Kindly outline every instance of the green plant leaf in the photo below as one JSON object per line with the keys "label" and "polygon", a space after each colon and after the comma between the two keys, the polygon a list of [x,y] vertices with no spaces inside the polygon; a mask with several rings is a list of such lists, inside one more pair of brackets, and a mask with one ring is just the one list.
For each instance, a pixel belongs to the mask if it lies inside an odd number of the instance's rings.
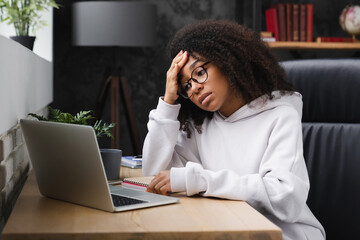
{"label": "green plant leaf", "polygon": [[57,109],[53,109],[53,108],[49,106],[48,108],[49,112],[49,118],[52,119],[57,119],[61,113],[61,111]]}
{"label": "green plant leaf", "polygon": [[78,124],[80,124],[87,125],[87,121],[94,118],[93,116],[89,115],[92,111],[80,111],[79,114],[78,112],[74,118],[74,122]]}
{"label": "green plant leaf", "polygon": [[98,138],[104,136],[105,134],[105,136],[113,138],[111,131],[111,128],[115,127],[115,123],[107,124],[106,123],[102,124],[102,120],[97,120],[94,125],[94,129]]}
{"label": "green plant leaf", "polygon": [[38,119],[39,120],[44,121],[48,121],[48,119],[44,117],[33,113],[29,113],[28,115]]}
{"label": "green plant leaf", "polygon": [[14,26],[16,34],[20,36],[29,36],[29,27],[35,36],[37,30],[47,25],[45,21],[41,20],[41,12],[47,11],[51,8],[58,8],[61,6],[54,0],[0,0],[0,20]]}
{"label": "green plant leaf", "polygon": [[[88,125],[88,120],[93,119],[95,118],[89,113],[93,112],[91,110],[87,111],[81,111],[73,116],[73,115],[69,113],[65,113],[58,109],[53,109],[52,107],[48,106],[49,116],[48,118],[32,113],[27,114],[31,116],[32,116],[42,121],[48,121],[66,123],[76,124],[83,125]],[[102,120],[97,120],[99,121],[96,121],[93,127],[97,137],[99,138],[100,137],[105,136],[113,138],[111,131],[111,128],[115,127],[114,123],[109,124],[105,123],[102,123]]]}

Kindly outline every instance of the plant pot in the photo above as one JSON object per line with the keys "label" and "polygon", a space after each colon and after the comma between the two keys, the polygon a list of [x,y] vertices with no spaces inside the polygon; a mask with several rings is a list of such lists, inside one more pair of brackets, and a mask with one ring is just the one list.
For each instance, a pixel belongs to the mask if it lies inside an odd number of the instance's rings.
{"label": "plant pot", "polygon": [[118,180],[120,177],[120,170],[122,154],[122,150],[116,149],[100,149],[100,151],[105,171],[108,180]]}
{"label": "plant pot", "polygon": [[33,50],[34,42],[36,37],[30,36],[12,36],[9,38],[19,43],[25,47],[31,50],[31,51]]}

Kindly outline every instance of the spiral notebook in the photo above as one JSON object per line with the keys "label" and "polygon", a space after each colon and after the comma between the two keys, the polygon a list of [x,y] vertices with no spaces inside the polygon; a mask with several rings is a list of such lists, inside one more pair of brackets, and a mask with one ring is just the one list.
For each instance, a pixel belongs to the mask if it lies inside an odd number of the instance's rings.
{"label": "spiral notebook", "polygon": [[142,191],[146,191],[147,186],[148,186],[154,177],[155,176],[147,176],[143,177],[138,177],[124,178],[123,183],[122,181],[122,186],[126,188],[129,188]]}

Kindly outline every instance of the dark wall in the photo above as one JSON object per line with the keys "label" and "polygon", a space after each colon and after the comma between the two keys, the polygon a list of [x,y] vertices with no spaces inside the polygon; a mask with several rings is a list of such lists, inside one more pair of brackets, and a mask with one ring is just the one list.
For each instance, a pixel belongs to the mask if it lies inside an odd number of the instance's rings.
{"label": "dark wall", "polygon": [[[148,114],[151,109],[155,108],[159,97],[164,94],[166,72],[171,60],[166,56],[165,49],[167,42],[178,29],[186,24],[202,19],[211,18],[236,20],[251,27],[251,0],[199,0],[195,1],[189,0],[146,0],[157,6],[157,43],[155,47],[149,48],[118,48],[114,49],[103,47],[80,47],[72,46],[71,39],[71,5],[73,1],[63,0],[61,9],[54,11],[54,101],[52,106],[71,113],[75,113],[81,110],[87,110],[94,109],[95,102],[106,65],[111,66],[113,62],[113,52],[115,51],[117,58],[116,63],[122,67],[123,73],[128,80],[132,102],[136,115],[136,123],[140,133],[140,138],[142,142],[147,132],[146,124],[148,120]],[[314,35],[347,36],[342,31],[338,23],[338,16],[345,5],[351,1],[322,0],[313,2],[315,7],[314,24]],[[124,117],[120,121],[121,147],[125,155],[132,154],[132,150],[127,129],[126,121]],[[109,103],[107,103],[102,119],[110,122]],[[264,9],[279,1],[262,1]],[[109,141],[101,140],[100,147],[109,147]],[[122,107],[120,114],[124,115]]]}
{"label": "dark wall", "polygon": [[[147,125],[149,110],[155,108],[159,97],[164,94],[166,74],[170,61],[164,51],[168,41],[178,28],[197,20],[208,18],[229,19],[233,20],[235,15],[235,0],[203,0],[199,1],[181,0],[151,0],[145,1],[152,3],[157,6],[157,45],[152,48],[118,48],[114,49],[103,47],[80,47],[72,46],[71,39],[71,5],[73,1],[63,0],[61,9],[55,11],[54,18],[54,101],[52,106],[71,113],[77,112],[81,110],[94,109],[95,102],[104,72],[106,66],[111,66],[113,58],[112,52],[116,50],[117,64],[121,66],[128,81],[133,106],[136,116],[136,123],[140,133],[140,138],[142,142],[147,132]],[[123,116],[120,123],[121,147],[125,154],[131,154],[132,150],[127,129],[126,120]],[[105,121],[110,122],[109,101],[102,116]],[[108,140],[100,142],[101,147],[108,147]]]}

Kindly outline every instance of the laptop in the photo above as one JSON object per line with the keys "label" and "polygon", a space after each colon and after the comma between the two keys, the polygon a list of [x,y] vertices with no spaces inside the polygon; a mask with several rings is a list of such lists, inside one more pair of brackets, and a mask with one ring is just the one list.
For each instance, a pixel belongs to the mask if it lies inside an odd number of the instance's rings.
{"label": "laptop", "polygon": [[175,203],[179,201],[177,198],[115,186],[109,185],[107,181],[95,132],[91,126],[59,123],[24,119],[20,119],[20,123],[28,150],[31,162],[37,179],[39,190],[43,196],[110,212],[118,212]]}

